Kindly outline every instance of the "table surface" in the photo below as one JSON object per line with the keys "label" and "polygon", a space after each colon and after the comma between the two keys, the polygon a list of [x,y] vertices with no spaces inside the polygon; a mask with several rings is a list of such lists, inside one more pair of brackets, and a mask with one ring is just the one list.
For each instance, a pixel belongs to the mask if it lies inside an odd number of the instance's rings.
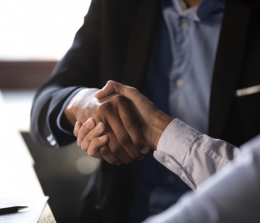
{"label": "table surface", "polygon": [[[0,92],[0,157],[0,177],[1,181],[0,188],[0,196],[7,196],[16,197],[27,196],[31,197],[34,196],[38,197],[41,196],[45,196],[43,192],[33,167],[34,161],[31,156],[13,120],[11,116],[10,118],[10,113],[5,105]],[[43,212],[39,220],[39,223],[57,223],[48,204],[47,203]],[[16,112],[19,113],[19,110]]]}

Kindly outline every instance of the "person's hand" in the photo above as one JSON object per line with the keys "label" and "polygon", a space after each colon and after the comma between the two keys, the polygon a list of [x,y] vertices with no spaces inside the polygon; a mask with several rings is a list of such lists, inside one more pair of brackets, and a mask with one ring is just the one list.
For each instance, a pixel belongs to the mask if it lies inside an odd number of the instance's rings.
{"label": "person's hand", "polygon": [[93,126],[88,125],[86,120],[91,117],[95,120],[96,123],[102,122],[105,128],[104,133],[108,138],[108,142],[98,150],[100,155],[111,164],[119,164],[122,162],[127,164],[135,160],[139,160],[143,158],[145,153],[149,153],[150,147],[142,132],[139,121],[131,101],[122,95],[116,94],[110,95],[99,100],[94,97],[97,89],[82,89],[71,99],[64,111],[65,115],[73,126],[76,122],[83,123],[78,133],[78,144],[82,145],[89,131]]}
{"label": "person's hand", "polygon": [[[100,148],[105,145],[108,141],[108,136],[106,135],[102,135],[105,130],[105,124],[101,122],[96,125],[95,121],[93,118],[89,118],[86,122],[86,126],[87,125],[91,127],[86,131],[85,130],[86,135],[84,139],[80,141],[78,137],[77,143],[78,146],[82,148],[85,152],[87,152],[89,156],[101,159],[103,159],[102,155],[99,152],[99,148]],[[76,121],[74,128],[74,134],[77,138],[79,135],[81,130],[82,124],[83,123],[77,122]]]}
{"label": "person's hand", "polygon": [[116,82],[112,81],[108,81],[104,88],[95,93],[95,97],[101,100],[101,99],[110,95],[116,94],[120,94],[126,97],[132,101],[139,115],[139,118],[141,121],[144,134],[149,143],[152,147],[153,150],[156,150],[158,142],[163,132],[168,125],[173,119],[173,118],[165,114],[161,111],[151,102],[136,89],[132,87],[126,86]]}

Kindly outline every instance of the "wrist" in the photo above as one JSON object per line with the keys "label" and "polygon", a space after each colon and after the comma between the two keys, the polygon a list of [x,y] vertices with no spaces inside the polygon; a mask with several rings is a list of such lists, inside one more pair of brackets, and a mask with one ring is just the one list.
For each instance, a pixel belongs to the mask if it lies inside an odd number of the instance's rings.
{"label": "wrist", "polygon": [[74,113],[75,113],[74,110],[74,109],[75,108],[71,107],[66,106],[64,110],[64,114],[63,117],[64,121],[66,118],[67,122],[68,122],[73,126],[76,121],[76,117]]}
{"label": "wrist", "polygon": [[174,119],[174,118],[167,115],[160,111],[158,111],[154,117],[155,117],[152,123],[152,130],[153,134],[152,139],[152,146],[155,151],[157,148],[158,143],[161,136],[166,128]]}

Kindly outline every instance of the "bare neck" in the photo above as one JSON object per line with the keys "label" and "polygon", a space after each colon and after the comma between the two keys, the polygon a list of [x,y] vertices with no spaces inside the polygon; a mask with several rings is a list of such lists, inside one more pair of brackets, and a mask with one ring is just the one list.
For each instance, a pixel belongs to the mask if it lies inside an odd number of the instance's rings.
{"label": "bare neck", "polygon": [[193,7],[198,6],[201,2],[203,0],[185,0],[186,4],[187,2],[188,7]]}

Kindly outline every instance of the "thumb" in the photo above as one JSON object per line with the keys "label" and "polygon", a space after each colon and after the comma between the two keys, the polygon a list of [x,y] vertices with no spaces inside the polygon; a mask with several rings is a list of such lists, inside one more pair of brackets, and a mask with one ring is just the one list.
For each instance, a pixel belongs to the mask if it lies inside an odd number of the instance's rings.
{"label": "thumb", "polygon": [[118,83],[114,81],[109,80],[111,81],[108,81],[106,85],[101,89],[95,93],[95,97],[98,99],[117,93],[120,94],[121,92],[120,93],[121,84]]}
{"label": "thumb", "polygon": [[95,97],[98,99],[108,96],[112,94],[120,94],[126,97],[132,101],[137,108],[139,107],[143,107],[146,105],[152,103],[147,99],[136,89],[132,87],[127,86],[114,81],[109,80],[107,83],[103,88],[95,93]]}

